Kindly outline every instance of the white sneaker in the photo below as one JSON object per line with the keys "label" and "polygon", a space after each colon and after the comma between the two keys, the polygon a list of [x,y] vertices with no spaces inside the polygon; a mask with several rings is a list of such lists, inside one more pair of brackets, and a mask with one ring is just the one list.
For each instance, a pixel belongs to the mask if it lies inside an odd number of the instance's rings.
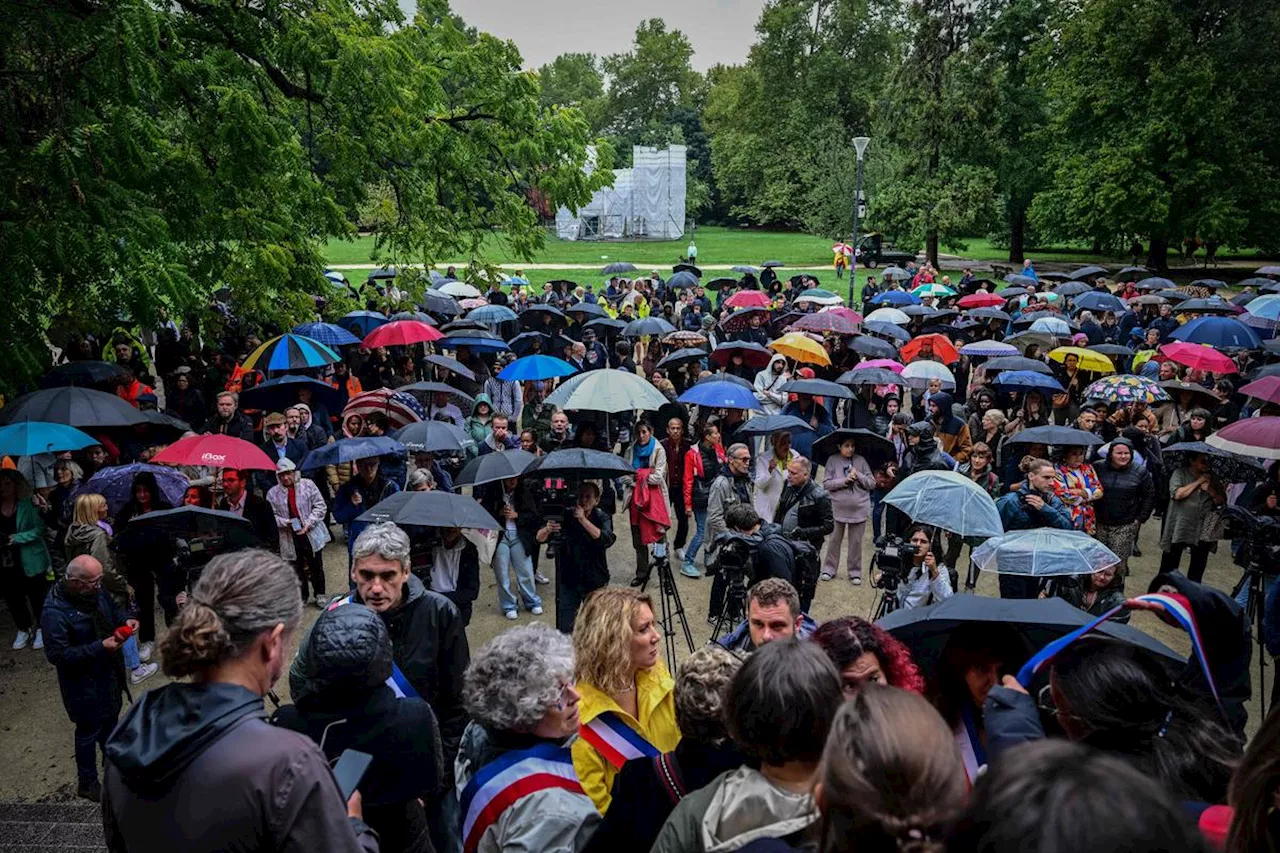
{"label": "white sneaker", "polygon": [[676,548],[674,553],[677,561],[683,562],[684,560],[685,549],[682,547],[680,548]]}
{"label": "white sneaker", "polygon": [[543,607],[539,605],[540,606],[535,606],[530,609],[530,613],[535,616],[539,616],[543,615],[544,611]]}
{"label": "white sneaker", "polygon": [[157,663],[144,663],[130,672],[130,680],[131,684],[135,685],[139,684],[156,673],[159,667]]}
{"label": "white sneaker", "polygon": [[506,611],[504,615],[507,620],[514,621],[518,619],[518,615],[516,611],[512,610],[513,611]]}
{"label": "white sneaker", "polygon": [[315,608],[323,610],[327,605],[328,601],[326,596],[317,593],[314,597],[313,601]]}
{"label": "white sneaker", "polygon": [[42,629],[36,629],[34,641],[32,646],[33,650],[42,650],[44,646],[42,633]]}
{"label": "white sneaker", "polygon": [[140,661],[147,662],[151,659],[153,651],[153,642],[145,642],[138,645],[138,653]]}
{"label": "white sneaker", "polygon": [[31,639],[29,632],[19,630],[12,644],[12,649],[17,650],[25,648]]}

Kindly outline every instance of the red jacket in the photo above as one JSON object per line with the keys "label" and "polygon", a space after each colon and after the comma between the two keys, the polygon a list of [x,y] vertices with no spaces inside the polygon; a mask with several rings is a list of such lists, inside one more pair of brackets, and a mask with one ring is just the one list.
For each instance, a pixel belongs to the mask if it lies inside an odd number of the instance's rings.
{"label": "red jacket", "polygon": [[667,528],[671,527],[671,521],[661,489],[650,485],[647,478],[652,470],[646,467],[636,470],[636,484],[631,503],[631,523],[639,532],[641,543],[646,545],[661,541]]}
{"label": "red jacket", "polygon": [[[694,444],[686,453],[683,474],[683,484],[684,506],[688,508],[693,508],[692,490],[695,477],[704,477],[706,474],[698,444]],[[726,462],[727,458],[723,445],[717,444],[714,448],[718,462],[722,465]]]}

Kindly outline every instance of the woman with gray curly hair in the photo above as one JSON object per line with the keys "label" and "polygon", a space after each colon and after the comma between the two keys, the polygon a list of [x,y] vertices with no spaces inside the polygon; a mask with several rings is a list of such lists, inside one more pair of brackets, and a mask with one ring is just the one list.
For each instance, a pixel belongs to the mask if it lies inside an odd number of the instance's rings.
{"label": "woman with gray curly hair", "polygon": [[668,816],[685,793],[709,784],[722,773],[740,767],[746,759],[729,738],[723,712],[725,692],[742,662],[739,657],[720,646],[712,644],[699,649],[679,664],[675,684],[675,713],[682,737],[675,749],[648,760],[633,760],[626,763],[615,780],[612,790],[612,803],[600,828],[593,837],[590,850],[611,853],[621,850],[647,850],[652,846]]}
{"label": "woman with gray curly hair", "polygon": [[464,677],[463,702],[472,719],[463,735],[455,766],[462,816],[464,849],[470,853],[496,853],[510,849],[573,853],[582,850],[600,823],[600,815],[578,781],[569,745],[579,730],[579,696],[574,681],[573,640],[546,625],[535,623],[508,630],[483,646],[472,659]]}

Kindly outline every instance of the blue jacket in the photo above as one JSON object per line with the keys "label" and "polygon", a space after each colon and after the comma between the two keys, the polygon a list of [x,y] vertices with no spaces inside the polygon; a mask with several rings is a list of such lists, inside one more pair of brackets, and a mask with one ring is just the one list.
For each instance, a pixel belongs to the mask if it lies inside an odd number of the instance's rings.
{"label": "blue jacket", "polygon": [[[381,471],[370,486],[364,486],[359,476],[354,476],[340,487],[335,497],[332,508],[334,518],[345,526],[349,556],[353,552],[354,542],[369,523],[357,521],[358,517],[385,498],[400,491],[400,487],[395,481],[385,477]],[[358,507],[352,503],[352,497],[358,488],[361,492],[362,502]]]}
{"label": "blue jacket", "polygon": [[1028,489],[1025,479],[1009,493],[1001,497],[996,504],[1005,531],[1026,530],[1047,527],[1069,530],[1074,529],[1069,512],[1059,497],[1055,495],[1049,498],[1042,509],[1038,511],[1032,509],[1022,498]]}
{"label": "blue jacket", "polygon": [[813,445],[818,440],[834,431],[834,425],[827,409],[822,405],[814,402],[812,411],[807,415],[801,411],[799,400],[788,403],[782,410],[781,414],[795,416],[807,422],[816,414],[818,425],[813,431],[798,431],[792,435],[792,448],[798,453],[811,461],[815,466],[821,462],[813,458]]}
{"label": "blue jacket", "polygon": [[[94,627],[94,615],[77,608],[65,594],[62,581],[53,585],[45,601],[40,620],[46,658],[55,667],[65,709],[72,722],[92,723],[108,717],[114,719],[120,708],[120,694],[123,688],[123,662],[119,652],[107,651]],[[98,588],[97,609],[112,627],[123,626],[128,616],[115,603],[105,588]]]}

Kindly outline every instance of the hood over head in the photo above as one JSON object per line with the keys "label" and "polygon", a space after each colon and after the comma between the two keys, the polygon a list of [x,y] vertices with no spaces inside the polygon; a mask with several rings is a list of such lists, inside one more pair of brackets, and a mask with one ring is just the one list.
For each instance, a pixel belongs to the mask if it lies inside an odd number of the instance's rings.
{"label": "hood over head", "polygon": [[359,701],[369,690],[383,685],[392,672],[392,648],[388,629],[379,615],[364,605],[351,604],[323,612],[315,623],[299,656],[298,667],[303,680],[293,692],[294,701],[300,706],[316,698]]}
{"label": "hood over head", "polygon": [[493,413],[493,407],[491,397],[485,392],[481,392],[476,395],[470,415],[471,414],[474,418],[479,416],[477,412],[478,406],[482,403],[486,404],[489,408],[489,416],[491,417]]}

